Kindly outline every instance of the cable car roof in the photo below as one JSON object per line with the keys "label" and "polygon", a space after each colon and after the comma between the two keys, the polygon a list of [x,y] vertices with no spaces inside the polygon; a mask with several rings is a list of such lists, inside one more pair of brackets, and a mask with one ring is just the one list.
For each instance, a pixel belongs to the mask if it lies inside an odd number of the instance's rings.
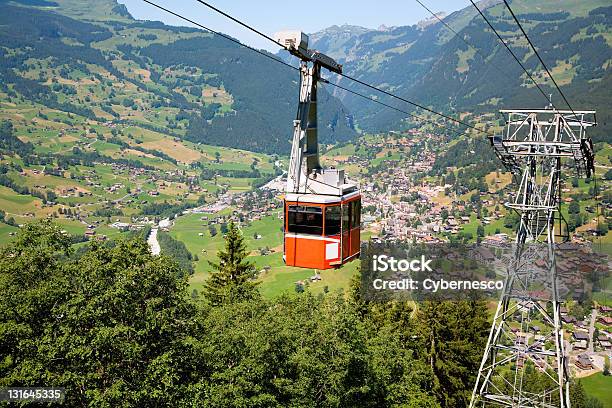
{"label": "cable car roof", "polygon": [[327,195],[311,194],[289,193],[286,194],[285,199],[288,202],[300,202],[304,203],[327,204],[339,203],[342,201],[346,201],[346,200],[360,196],[359,191],[353,191],[353,192],[340,196]]}

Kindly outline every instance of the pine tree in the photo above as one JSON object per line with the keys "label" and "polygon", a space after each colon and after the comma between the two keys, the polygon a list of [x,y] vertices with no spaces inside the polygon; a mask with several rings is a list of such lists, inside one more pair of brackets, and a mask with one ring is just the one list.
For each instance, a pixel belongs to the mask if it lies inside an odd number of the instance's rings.
{"label": "pine tree", "polygon": [[570,391],[570,400],[572,408],[586,408],[586,394],[582,384],[580,380],[572,384]]}
{"label": "pine tree", "polygon": [[489,325],[487,318],[486,302],[473,300],[440,301],[432,300],[426,301],[419,305],[417,316],[420,326],[420,337],[423,342],[422,347],[424,357],[429,364],[433,375],[433,393],[443,408],[451,408],[469,405],[469,401],[472,385],[475,381],[481,354],[486,342]]}
{"label": "pine tree", "polygon": [[218,252],[219,263],[209,262],[214,270],[209,278],[206,282],[203,289],[203,295],[214,305],[219,305],[226,302],[230,302],[248,300],[258,296],[258,292],[256,288],[256,283],[252,281],[255,274],[255,269],[254,264],[245,260],[247,253],[244,238],[234,223],[230,222],[228,225],[228,230],[225,239],[225,245],[224,249]]}

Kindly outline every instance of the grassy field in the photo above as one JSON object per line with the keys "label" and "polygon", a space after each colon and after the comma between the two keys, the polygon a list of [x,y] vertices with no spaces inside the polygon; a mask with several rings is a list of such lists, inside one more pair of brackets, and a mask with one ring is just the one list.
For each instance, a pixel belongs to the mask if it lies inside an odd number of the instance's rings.
{"label": "grassy field", "polygon": [[[289,267],[285,266],[282,257],[282,222],[275,213],[255,221],[241,229],[249,255],[248,259],[255,264],[260,273],[258,280],[261,293],[267,297],[273,297],[285,293],[294,293],[296,281],[305,281],[308,290],[318,294],[325,290],[332,291],[348,288],[351,278],[356,271],[359,262],[355,261],[335,270],[320,271],[322,280],[311,283],[309,278],[315,274],[314,270],[310,269]],[[216,254],[218,250],[222,248],[224,243],[222,235],[219,231],[219,225],[215,226],[217,232],[216,236],[211,236],[207,222],[207,216],[202,214],[188,214],[177,219],[170,232],[174,238],[184,242],[190,252],[200,258],[195,264],[195,272],[190,281],[191,289],[201,290],[203,284],[209,275],[211,268],[208,261],[217,261]],[[260,253],[264,248],[272,252],[266,255]]]}
{"label": "grassy field", "polygon": [[588,377],[582,378],[581,381],[588,395],[598,398],[603,404],[603,408],[612,408],[612,376],[604,376],[601,372]]}
{"label": "grassy field", "polygon": [[42,204],[40,199],[27,195],[21,195],[16,193],[10,189],[2,186],[0,186],[0,208],[9,215],[14,214],[23,214],[27,212],[35,212],[40,209]]}
{"label": "grassy field", "polygon": [[[484,227],[485,232],[485,236],[492,235],[498,230],[502,233],[512,233],[512,231],[504,226],[503,218],[498,220],[493,220],[487,225],[482,224]],[[476,214],[470,214],[470,222],[462,225],[461,230],[466,233],[471,233],[474,238],[477,234],[477,227],[481,224],[481,220],[478,220]]]}
{"label": "grassy field", "polygon": [[[588,12],[594,8],[606,6],[610,4],[606,0],[602,0],[583,2],[572,0],[560,0],[553,3],[545,1],[534,1],[529,3],[517,2],[516,12],[519,13],[535,12],[544,13],[551,13],[563,10],[570,12],[573,16],[583,16],[588,14]],[[504,11],[503,7],[492,7],[490,13],[497,16],[500,11]]]}
{"label": "grassy field", "polygon": [[354,144],[347,144],[345,145],[340,147],[336,147],[331,149],[325,153],[326,158],[327,157],[348,156],[353,155],[356,153],[356,149]]}
{"label": "grassy field", "polygon": [[327,290],[331,292],[341,290],[346,291],[349,287],[352,276],[356,273],[359,262],[358,260],[353,261],[338,269],[334,269],[319,271],[321,277],[321,281],[309,282],[310,277],[314,275],[314,270],[310,269],[291,267],[285,266],[282,260],[282,253],[277,253],[269,257],[273,262],[272,268],[268,271],[262,274],[259,279],[261,283],[259,288],[262,295],[269,298],[277,296],[283,293],[295,293],[296,281],[304,281],[306,289],[316,294],[321,293]]}
{"label": "grassy field", "polygon": [[2,223],[0,223],[0,246],[5,244],[9,242],[13,237],[10,233],[16,233],[18,230],[18,228]]}
{"label": "grassy field", "polygon": [[602,291],[593,293],[593,300],[599,303],[599,304],[608,306],[612,307],[612,277],[607,277],[604,281],[602,285]]}

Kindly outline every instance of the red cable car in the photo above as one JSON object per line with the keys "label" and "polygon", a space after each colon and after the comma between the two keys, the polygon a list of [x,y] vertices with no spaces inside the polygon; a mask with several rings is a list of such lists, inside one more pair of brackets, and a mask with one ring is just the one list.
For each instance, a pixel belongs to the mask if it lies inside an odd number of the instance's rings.
{"label": "red cable car", "polygon": [[339,197],[311,194],[287,194],[285,198],[285,265],[321,269],[326,269],[337,267],[359,255],[360,251],[360,231],[361,197],[359,191],[354,191]]}
{"label": "red cable car", "polygon": [[284,44],[292,54],[301,59],[300,97],[297,115],[294,125],[292,148],[287,179],[286,195],[284,201],[284,258],[286,265],[309,268],[326,269],[337,267],[357,257],[360,252],[360,233],[361,197],[357,187],[346,179],[343,170],[325,169],[320,165],[319,158],[317,128],[317,84],[320,79],[321,66],[336,73],[342,73],[342,66],[328,56],[307,48],[308,38],[305,34],[299,32],[284,32],[276,34],[277,41]]}

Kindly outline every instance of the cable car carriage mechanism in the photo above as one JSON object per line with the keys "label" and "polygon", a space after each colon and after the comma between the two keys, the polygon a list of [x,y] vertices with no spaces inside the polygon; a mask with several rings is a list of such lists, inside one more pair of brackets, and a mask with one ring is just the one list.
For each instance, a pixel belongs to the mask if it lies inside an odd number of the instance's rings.
{"label": "cable car carriage mechanism", "polygon": [[317,128],[317,85],[320,79],[321,66],[335,73],[342,73],[342,66],[330,57],[308,48],[308,36],[298,31],[276,33],[275,39],[301,60],[300,67],[300,84],[299,105],[296,119],[293,123],[294,129],[284,204],[284,262],[289,266],[322,269],[336,268],[360,255],[360,231],[361,197],[357,186],[346,178],[343,170],[332,168],[326,169],[321,166],[319,159]]}

